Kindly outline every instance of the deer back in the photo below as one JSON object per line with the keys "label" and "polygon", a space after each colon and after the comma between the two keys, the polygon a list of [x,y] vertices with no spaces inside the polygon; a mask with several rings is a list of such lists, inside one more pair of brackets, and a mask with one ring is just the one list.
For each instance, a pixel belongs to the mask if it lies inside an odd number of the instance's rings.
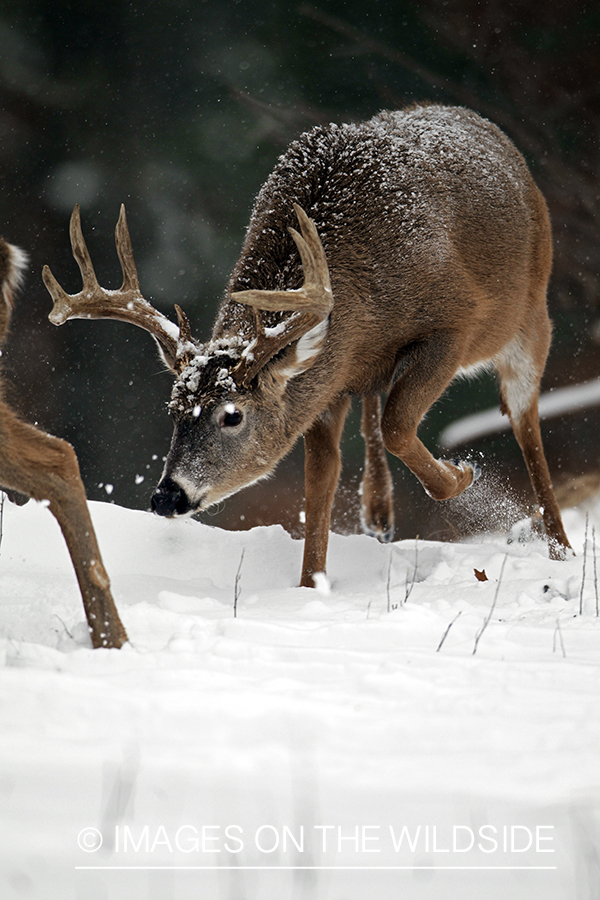
{"label": "deer back", "polygon": [[[304,407],[309,385],[322,400],[341,392],[361,394],[388,388],[402,348],[437,331],[456,330],[466,333],[464,368],[491,357],[508,342],[527,312],[532,268],[549,269],[551,255],[549,223],[545,204],[520,153],[498,128],[469,110],[428,105],[401,112],[383,112],[364,124],[317,127],[291,144],[258,194],[239,260],[232,273],[212,338],[253,334],[253,312],[230,298],[233,291],[297,289],[302,281],[299,255],[287,229],[294,224],[293,203],[300,205],[314,221],[327,257],[334,299],[327,344],[312,368],[294,381]],[[275,328],[286,313],[266,313],[267,324]]]}

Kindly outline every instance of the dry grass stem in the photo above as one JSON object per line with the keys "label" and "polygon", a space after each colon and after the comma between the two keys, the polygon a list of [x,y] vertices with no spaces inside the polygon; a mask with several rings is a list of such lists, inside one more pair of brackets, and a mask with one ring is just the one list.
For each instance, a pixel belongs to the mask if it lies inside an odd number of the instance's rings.
{"label": "dry grass stem", "polygon": [[451,628],[460,616],[462,612],[462,610],[457,613],[457,614],[450,622],[445,630],[436,650],[436,653],[440,651],[449,633]]}
{"label": "dry grass stem", "polygon": [[503,574],[507,559],[507,555],[505,555],[500,571],[495,593],[493,601],[489,612],[476,636],[472,653],[472,656],[476,654],[479,642],[490,621],[494,611],[499,593],[500,586],[502,581]]}

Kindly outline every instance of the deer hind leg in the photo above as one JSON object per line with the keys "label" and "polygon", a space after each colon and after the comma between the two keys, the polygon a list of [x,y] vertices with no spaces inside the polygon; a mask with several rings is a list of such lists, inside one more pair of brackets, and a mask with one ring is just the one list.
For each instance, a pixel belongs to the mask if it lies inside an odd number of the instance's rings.
{"label": "deer hind leg", "polygon": [[332,504],[341,468],[341,458],[339,446],[343,427],[350,403],[349,398],[342,398],[327,411],[323,413],[304,435],[305,451],[305,503],[306,507],[305,546],[301,582],[301,586],[314,587],[314,574],[326,571],[326,560]]}
{"label": "deer hind leg", "polygon": [[438,460],[433,457],[417,436],[418,425],[429,408],[441,395],[452,380],[460,366],[460,347],[457,336],[441,333],[408,349],[399,362],[397,379],[387,399],[382,420],[382,433],[386,448],[404,462],[420,481],[428,494],[435,500],[446,500],[457,496],[470,486],[479,473],[479,469],[466,462]]}
{"label": "deer hind leg", "polygon": [[543,448],[538,411],[539,386],[550,343],[551,326],[544,308],[539,326],[535,330],[535,343],[528,341],[523,335],[513,340],[497,358],[496,364],[500,379],[501,407],[503,413],[508,414],[515,437],[521,449],[537,502],[541,511],[549,547],[549,554],[552,559],[564,559],[570,545],[564,529],[558,504],[556,500]]}
{"label": "deer hind leg", "polygon": [[365,443],[365,462],[363,476],[360,487],[361,511],[361,520],[363,531],[367,534],[377,538],[382,542],[392,541],[394,532],[393,485],[381,429],[381,398],[376,394],[363,397],[362,404],[361,430]]}
{"label": "deer hind leg", "polygon": [[79,585],[92,641],[94,647],[121,647],[127,640],[127,636],[113,601],[109,579],[104,568],[90,516],[74,450],[68,443],[44,433],[17,418],[5,404],[0,402],[0,483],[10,491],[36,499],[49,501],[49,507],[59,524],[68,547]]}

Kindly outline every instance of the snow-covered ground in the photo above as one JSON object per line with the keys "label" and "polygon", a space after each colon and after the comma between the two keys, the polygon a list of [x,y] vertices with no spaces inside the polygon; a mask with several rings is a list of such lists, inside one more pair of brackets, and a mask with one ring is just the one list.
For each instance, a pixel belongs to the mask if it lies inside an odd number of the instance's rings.
{"label": "snow-covered ground", "polygon": [[565,562],[548,561],[545,545],[489,535],[460,544],[409,541],[383,546],[366,537],[332,535],[329,558],[330,591],[297,588],[303,546],[277,526],[229,533],[191,521],[170,522],[108,504],[91,504],[114,594],[132,643],[120,651],[89,650],[78,591],[57,525],[41,504],[18,508],[6,503],[0,552],[0,896],[4,898],[155,900],[340,900],[437,899],[583,900],[600,897],[600,620],[597,616],[592,528],[600,528],[600,508],[590,509],[587,554],[583,553],[586,513],[567,511],[564,522],[577,554]]}

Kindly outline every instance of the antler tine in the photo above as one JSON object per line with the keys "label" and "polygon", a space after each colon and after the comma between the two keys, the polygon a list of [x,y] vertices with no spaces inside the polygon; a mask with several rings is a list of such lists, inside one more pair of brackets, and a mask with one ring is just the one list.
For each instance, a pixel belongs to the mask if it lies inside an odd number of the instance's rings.
{"label": "antler tine", "polygon": [[[115,232],[116,246],[123,274],[123,283],[118,291],[106,290],[99,285],[81,228],[79,205],[76,205],[71,216],[70,234],[73,253],[82,275],[83,287],[79,293],[71,295],[66,293],[46,265],[43,270],[43,280],[54,301],[54,306],[49,316],[51,323],[61,325],[69,319],[78,318],[116,319],[137,325],[150,332],[157,341],[169,366],[179,373],[189,361],[193,346],[188,322],[184,314],[178,312],[179,327],[149,304],[141,294],[126,218],[125,209],[122,205]],[[180,334],[180,327],[186,324]]]}
{"label": "antler tine", "polygon": [[325,295],[325,304],[328,308],[328,315],[333,305],[333,301],[328,266],[323,246],[319,236],[315,223],[298,204],[294,204],[294,209],[300,224],[302,236],[293,227],[289,230],[299,250],[305,275],[305,281],[312,285],[320,285]]}
{"label": "antler tine", "polygon": [[89,252],[81,228],[80,208],[79,204],[76,204],[71,215],[69,231],[73,255],[78,265],[82,276],[84,289],[95,289],[99,287]]}
{"label": "antler tine", "polygon": [[72,310],[69,302],[70,297],[63,289],[56,279],[48,266],[44,265],[42,272],[42,276],[44,283],[54,302],[53,308],[49,315],[50,321],[56,325],[61,325],[68,319]]}
{"label": "antler tine", "polygon": [[179,330],[179,335],[177,343],[176,362],[176,371],[181,372],[189,363],[193,357],[195,352],[189,320],[185,313],[177,303],[175,306]]}
{"label": "antler tine", "polygon": [[[72,252],[81,272],[84,288],[96,288],[98,284],[90,255],[81,230],[80,211],[79,204],[76,204],[71,215],[69,230]],[[51,272],[49,266],[45,265],[42,271],[42,276],[44,283],[54,302],[54,306],[49,316],[50,321],[57,326],[65,323],[73,314],[73,300],[79,295],[71,295],[67,294]]]}
{"label": "antler tine", "polygon": [[[253,307],[256,321],[256,339],[250,346],[236,370],[238,377],[243,385],[247,385],[258,371],[279,351],[300,338],[328,317],[333,307],[333,298],[326,256],[315,224],[298,204],[293,204],[299,222],[301,233],[290,226],[288,230],[298,249],[304,272],[304,284],[300,289],[287,291],[248,290],[231,293],[232,299]],[[302,313],[298,316],[291,316],[278,333],[269,337],[262,324],[261,311],[289,311]]]}
{"label": "antler tine", "polygon": [[130,236],[128,229],[125,208],[124,204],[121,204],[119,217],[115,230],[115,243],[123,274],[123,282],[122,289],[139,291],[140,289],[136,266],[134,260]]}
{"label": "antler tine", "polygon": [[293,204],[297,215],[302,233],[289,226],[288,230],[298,248],[304,271],[304,286],[298,290],[290,291],[246,290],[232,293],[231,297],[238,302],[266,311],[296,311],[309,312],[323,319],[329,315],[333,306],[333,300],[327,263],[323,247],[314,222],[299,205]]}

